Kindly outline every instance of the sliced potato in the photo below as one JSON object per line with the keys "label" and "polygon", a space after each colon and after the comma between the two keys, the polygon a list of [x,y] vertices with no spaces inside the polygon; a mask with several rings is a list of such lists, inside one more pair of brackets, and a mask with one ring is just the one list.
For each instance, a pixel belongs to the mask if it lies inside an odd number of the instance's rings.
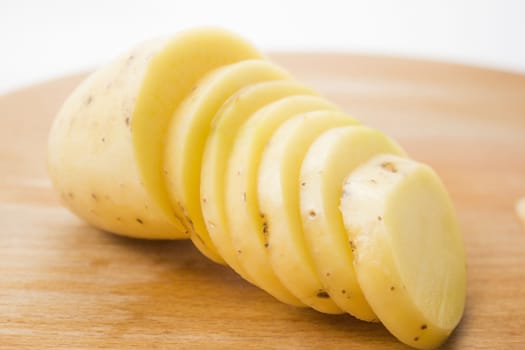
{"label": "sliced potato", "polygon": [[266,146],[260,164],[258,178],[258,187],[260,211],[264,221],[267,243],[267,247],[272,267],[282,283],[304,303],[320,311],[328,313],[341,313],[342,311],[332,300],[320,281],[311,255],[306,245],[301,221],[299,195],[299,180],[301,164],[310,145],[317,137],[330,128],[357,124],[356,120],[340,112],[332,111],[316,111],[299,115],[285,122],[274,134]]}
{"label": "sliced potato", "polygon": [[224,263],[222,258],[211,241],[203,219],[200,201],[200,186],[202,159],[205,143],[211,128],[212,119],[227,99],[244,87],[258,82],[289,79],[290,75],[270,62],[259,60],[247,60],[222,67],[212,72],[200,81],[193,91],[179,106],[168,129],[165,151],[164,173],[168,190],[172,203],[180,209],[191,228],[191,238],[193,242],[202,253],[213,261]]}
{"label": "sliced potato", "polygon": [[199,80],[210,71],[228,64],[248,59],[259,59],[263,57],[249,42],[227,31],[215,28],[202,28],[180,32],[157,52],[153,53],[145,73],[141,81],[140,88],[135,96],[135,103],[131,119],[132,140],[135,156],[143,183],[148,193],[159,206],[169,215],[181,215],[177,211],[178,207],[171,203],[164,183],[163,168],[167,129],[175,110],[194,88]]}
{"label": "sliced potato", "polygon": [[320,279],[325,289],[334,301],[340,308],[358,318],[364,320],[371,321],[376,319],[358,284],[352,263],[353,259],[342,217],[338,207],[344,180],[355,168],[374,156],[381,153],[404,154],[399,146],[379,131],[363,126],[348,126],[328,130],[316,140],[309,149],[302,164],[300,179],[300,196],[301,214],[306,241],[313,258]]}
{"label": "sliced potato", "polygon": [[216,67],[246,59],[261,57],[260,53],[246,41],[226,31],[212,28],[187,30],[171,37],[146,42],[92,74],[68,97],[55,119],[49,135],[48,158],[48,169],[55,188],[61,195],[66,206],[92,225],[117,234],[146,238],[187,238],[187,230],[172,211],[161,175],[166,128],[176,107],[204,74]]}
{"label": "sliced potato", "polygon": [[166,216],[149,195],[142,184],[136,162],[132,143],[130,126],[135,100],[151,60],[150,56],[166,45],[164,39],[146,43],[97,71],[81,83],[66,100],[55,118],[49,134],[47,163],[49,174],[55,188],[60,194],[65,205],[81,218],[96,227],[118,234],[135,237],[164,239],[169,238],[187,238],[186,229],[179,220],[172,216]]}
{"label": "sliced potato", "polygon": [[315,92],[301,84],[288,80],[258,83],[245,87],[229,98],[214,117],[210,134],[206,142],[202,163],[200,196],[203,214],[208,232],[218,252],[228,265],[246,279],[253,283],[253,279],[242,269],[238,261],[238,253],[233,246],[228,228],[227,219],[224,206],[225,198],[225,172],[231,150],[239,128],[256,110],[274,101],[287,96],[303,94],[315,94]]}
{"label": "sliced potato", "polygon": [[335,106],[323,98],[311,96],[290,96],[274,102],[259,110],[246,121],[238,131],[230,156],[225,176],[225,205],[228,228],[235,250],[239,252],[239,262],[244,270],[254,279],[257,285],[279,300],[289,304],[299,306],[303,305],[281,282],[277,277],[271,266],[265,246],[264,228],[259,209],[257,186],[257,174],[264,147],[276,129],[285,121],[300,113],[318,110],[336,110]]}
{"label": "sliced potato", "polygon": [[346,179],[340,206],[354,256],[354,266],[361,289],[373,310],[388,330],[401,341],[416,348],[429,349],[439,346],[448,336],[459,322],[463,312],[466,294],[466,262],[462,239],[451,202],[439,178],[428,166],[406,159],[391,155],[380,155],[359,167]]}

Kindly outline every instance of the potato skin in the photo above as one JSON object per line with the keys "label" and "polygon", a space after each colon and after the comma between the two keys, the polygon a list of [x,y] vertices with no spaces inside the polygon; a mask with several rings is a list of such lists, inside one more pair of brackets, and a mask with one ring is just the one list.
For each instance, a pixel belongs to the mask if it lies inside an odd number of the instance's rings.
{"label": "potato skin", "polygon": [[69,96],[59,111],[50,130],[48,142],[48,171],[55,188],[60,194],[64,204],[77,215],[95,227],[118,234],[140,238],[175,239],[187,237],[186,230],[176,219],[169,219],[150,199],[142,184],[134,157],[131,139],[131,120],[135,99],[138,92],[152,56],[165,45],[166,39],[157,39],[143,44],[87,77]]}

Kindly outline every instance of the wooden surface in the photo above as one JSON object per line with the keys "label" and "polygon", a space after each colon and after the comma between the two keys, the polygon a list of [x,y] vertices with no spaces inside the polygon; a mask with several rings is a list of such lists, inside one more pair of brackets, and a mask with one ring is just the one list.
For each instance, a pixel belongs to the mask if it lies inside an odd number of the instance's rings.
{"label": "wooden surface", "polygon": [[[284,305],[239,278],[227,268],[208,261],[193,248],[190,242],[149,242],[116,237],[89,227],[61,207],[47,180],[45,168],[46,135],[52,118],[62,100],[81,77],[76,76],[39,85],[0,97],[0,349],[85,349],[108,348],[131,349],[167,349],[199,346],[203,348],[404,349],[381,325],[364,323],[347,316],[332,316]],[[525,343],[525,233],[514,211],[515,201],[525,194],[525,76],[454,65],[365,56],[308,54],[282,55],[272,56],[289,69],[300,79],[309,83],[343,106],[351,114],[397,138],[413,157],[432,165],[442,177],[452,195],[463,228],[468,254],[468,301],[464,320],[443,348],[480,349],[522,349]]]}

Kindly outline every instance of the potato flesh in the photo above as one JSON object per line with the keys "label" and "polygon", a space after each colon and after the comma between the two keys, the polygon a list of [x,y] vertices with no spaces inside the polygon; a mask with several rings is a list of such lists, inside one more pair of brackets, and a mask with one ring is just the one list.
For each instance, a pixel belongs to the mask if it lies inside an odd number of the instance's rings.
{"label": "potato flesh", "polygon": [[340,126],[357,124],[356,120],[340,112],[328,111],[317,111],[303,114],[285,122],[273,135],[267,145],[262,156],[258,177],[258,184],[259,202],[261,213],[265,218],[267,233],[267,248],[272,267],[282,283],[304,303],[317,310],[327,313],[341,313],[342,311],[332,300],[323,286],[316,271],[313,260],[307,248],[303,233],[300,213],[299,190],[299,178],[301,165],[308,148],[315,139],[326,130]]}
{"label": "potato flesh", "polygon": [[257,60],[247,60],[229,65],[214,71],[200,81],[195,89],[181,104],[177,109],[168,130],[165,152],[164,172],[171,203],[179,207],[191,229],[190,236],[193,242],[202,253],[210,259],[220,263],[224,262],[210,238],[202,214],[200,199],[200,186],[202,159],[205,143],[210,132],[212,119],[227,99],[244,87],[258,82],[289,79],[288,73],[267,61]]}
{"label": "potato flesh", "polygon": [[341,203],[341,210],[350,241],[354,248],[354,266],[359,283],[365,296],[375,313],[388,330],[401,341],[416,348],[429,349],[439,346],[448,336],[459,322],[463,312],[466,293],[466,263],[462,239],[450,200],[439,178],[429,167],[410,160],[390,155],[379,155],[356,169],[345,181]]}
{"label": "potato flesh", "polygon": [[377,318],[368,304],[359,286],[352,263],[353,257],[344,226],[342,217],[338,207],[342,192],[342,185],[347,175],[360,165],[377,154],[386,153],[402,155],[404,153],[399,146],[379,131],[363,126],[349,126],[329,130],[319,137],[308,150],[301,168],[300,183],[300,198],[301,214],[306,241],[313,258],[318,275],[325,289],[334,301],[340,308],[358,318],[364,320],[371,321]]}
{"label": "potato flesh", "polygon": [[168,216],[176,216],[182,219],[182,213],[178,212],[177,207],[173,207],[166,189],[163,176],[164,148],[166,142],[167,130],[175,110],[191,91],[202,77],[211,71],[222,66],[248,59],[258,59],[262,56],[252,45],[241,38],[226,31],[215,28],[201,28],[181,32],[152,54],[140,87],[133,110],[131,119],[133,148],[141,179],[147,192]]}
{"label": "potato flesh", "polygon": [[80,217],[94,226],[110,232],[133,237],[166,239],[171,238],[187,238],[185,226],[175,218],[166,216],[148,194],[141,181],[138,168],[135,160],[130,127],[134,102],[151,61],[151,56],[167,45],[165,40],[156,40],[142,45],[89,76],[65,101],[54,121],[49,134],[48,143],[48,171],[55,188],[61,195],[63,203]]}
{"label": "potato flesh", "polygon": [[298,114],[318,110],[336,110],[335,106],[323,98],[311,96],[290,96],[274,102],[259,110],[242,125],[237,134],[229,159],[225,177],[225,207],[228,227],[234,248],[241,253],[243,258],[238,260],[242,267],[255,281],[257,285],[279,300],[292,305],[300,306],[304,305],[283,285],[276,275],[271,266],[265,246],[266,240],[263,234],[263,227],[258,200],[257,183],[257,176],[261,158],[266,144],[274,132],[282,123]]}
{"label": "potato flesh", "polygon": [[229,98],[214,117],[210,134],[206,142],[202,163],[200,195],[203,215],[209,235],[218,252],[228,265],[244,278],[255,284],[254,280],[243,270],[238,261],[238,252],[234,247],[231,241],[231,236],[228,230],[227,218],[224,207],[225,197],[225,173],[230,153],[239,128],[258,109],[274,101],[287,96],[305,94],[315,94],[312,90],[294,81],[271,81],[254,84],[242,89]]}

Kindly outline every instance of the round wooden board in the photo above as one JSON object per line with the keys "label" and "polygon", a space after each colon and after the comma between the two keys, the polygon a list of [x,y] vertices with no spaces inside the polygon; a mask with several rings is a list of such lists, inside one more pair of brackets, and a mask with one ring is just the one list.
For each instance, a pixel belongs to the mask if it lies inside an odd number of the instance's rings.
{"label": "round wooden board", "polygon": [[[284,305],[242,280],[227,268],[208,261],[196,251],[188,241],[154,242],[121,238],[91,228],[61,207],[46,176],[45,165],[46,136],[53,116],[61,102],[83,76],[79,75],[39,85],[0,97],[0,349],[95,349],[99,348],[128,349],[207,348],[396,349],[405,348],[380,325],[358,321],[349,316],[332,316]],[[464,233],[468,254],[468,301],[464,319],[444,348],[479,349],[518,349],[525,344],[525,233],[514,211],[515,202],[525,194],[525,76],[457,65],[399,59],[336,54],[274,54],[273,59],[341,105],[351,114],[395,137],[414,158],[432,165],[442,177],[454,200]]]}

